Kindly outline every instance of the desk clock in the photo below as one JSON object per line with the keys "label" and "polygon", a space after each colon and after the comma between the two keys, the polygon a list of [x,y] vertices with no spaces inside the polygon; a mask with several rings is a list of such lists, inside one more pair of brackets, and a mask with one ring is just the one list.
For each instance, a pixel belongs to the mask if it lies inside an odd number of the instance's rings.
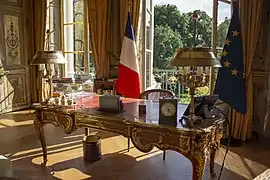
{"label": "desk clock", "polygon": [[167,125],[176,127],[177,125],[177,112],[178,108],[177,103],[178,105],[178,99],[174,97],[164,97],[159,99],[159,124]]}

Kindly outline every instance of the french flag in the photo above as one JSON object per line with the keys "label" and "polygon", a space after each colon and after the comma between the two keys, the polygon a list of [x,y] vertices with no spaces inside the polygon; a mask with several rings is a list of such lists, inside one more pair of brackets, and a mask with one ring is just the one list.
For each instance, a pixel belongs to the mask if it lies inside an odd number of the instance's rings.
{"label": "french flag", "polygon": [[136,46],[134,33],[131,21],[131,17],[129,12],[126,27],[124,39],[123,41],[122,48],[118,70],[118,78],[116,82],[116,91],[120,94],[125,97],[132,98],[139,98],[140,92],[140,78],[139,67],[138,63]]}

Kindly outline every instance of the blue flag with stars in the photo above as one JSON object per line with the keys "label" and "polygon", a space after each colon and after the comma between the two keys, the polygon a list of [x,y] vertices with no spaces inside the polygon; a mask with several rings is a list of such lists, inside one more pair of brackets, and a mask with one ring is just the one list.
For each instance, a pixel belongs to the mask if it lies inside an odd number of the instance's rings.
{"label": "blue flag with stars", "polygon": [[242,44],[240,23],[238,9],[237,5],[235,3],[234,9],[229,28],[225,44],[223,50],[220,62],[222,66],[219,70],[217,77],[214,93],[219,95],[219,99],[228,104],[238,112],[245,114],[246,112],[246,88],[244,72],[244,61]]}

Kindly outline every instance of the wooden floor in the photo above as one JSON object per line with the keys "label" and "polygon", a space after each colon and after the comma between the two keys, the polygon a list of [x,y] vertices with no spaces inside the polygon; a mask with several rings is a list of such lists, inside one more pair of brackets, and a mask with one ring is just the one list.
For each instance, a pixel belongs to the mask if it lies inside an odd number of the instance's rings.
{"label": "wooden floor", "polygon": [[[146,155],[133,148],[127,153],[127,140],[123,137],[116,134],[105,132],[98,132],[103,137],[102,144],[102,159],[92,164],[85,163],[82,158],[82,143],[83,131],[80,130],[71,135],[66,135],[57,128],[49,125],[45,128],[45,133],[47,138],[48,150],[48,166],[45,170],[39,166],[42,161],[42,156],[40,144],[33,128],[33,114],[29,114],[29,110],[0,116],[0,154],[5,155],[11,159],[13,164],[14,175],[22,179],[32,179],[45,180],[55,179],[76,180],[80,179],[103,180],[191,180],[191,163],[186,158],[179,154],[169,150],[165,161],[162,160],[162,152],[156,149]],[[252,179],[257,176],[270,167],[270,151],[265,149],[253,142],[249,143],[237,148],[231,148],[227,158],[223,174],[221,179],[226,180],[239,180]],[[224,149],[222,147],[216,160],[216,172],[219,172],[224,153]],[[204,179],[211,179],[209,176],[209,165],[207,165],[204,175]]]}

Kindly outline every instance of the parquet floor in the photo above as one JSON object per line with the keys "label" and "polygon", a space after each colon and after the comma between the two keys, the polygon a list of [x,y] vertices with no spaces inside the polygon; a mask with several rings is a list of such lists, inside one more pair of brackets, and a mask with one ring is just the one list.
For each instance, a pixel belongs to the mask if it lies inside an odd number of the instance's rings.
{"label": "parquet floor", "polygon": [[[102,144],[102,159],[92,164],[84,162],[82,158],[82,146],[83,130],[80,130],[71,135],[66,135],[57,128],[50,125],[46,126],[45,131],[49,153],[48,158],[48,166],[45,170],[38,165],[42,162],[42,157],[41,148],[32,124],[33,122],[33,114],[29,114],[28,110],[0,116],[0,154],[6,155],[12,160],[13,164],[14,175],[23,180],[31,179],[46,180],[56,179],[75,180],[80,179],[103,180],[191,180],[191,163],[183,156],[172,151],[168,151],[165,162],[162,159],[162,152],[155,148],[152,152],[146,154],[140,152],[134,148],[127,152],[127,142],[126,138],[113,133],[99,131],[99,135],[103,137]],[[241,180],[252,179],[257,176],[270,167],[270,150],[265,149],[258,144],[252,142],[236,148],[231,148],[227,158],[223,174],[221,179],[226,180]],[[221,148],[216,159],[216,172],[219,172],[225,149]],[[204,177],[205,180],[210,179],[209,174],[209,165],[207,165],[205,170]]]}

